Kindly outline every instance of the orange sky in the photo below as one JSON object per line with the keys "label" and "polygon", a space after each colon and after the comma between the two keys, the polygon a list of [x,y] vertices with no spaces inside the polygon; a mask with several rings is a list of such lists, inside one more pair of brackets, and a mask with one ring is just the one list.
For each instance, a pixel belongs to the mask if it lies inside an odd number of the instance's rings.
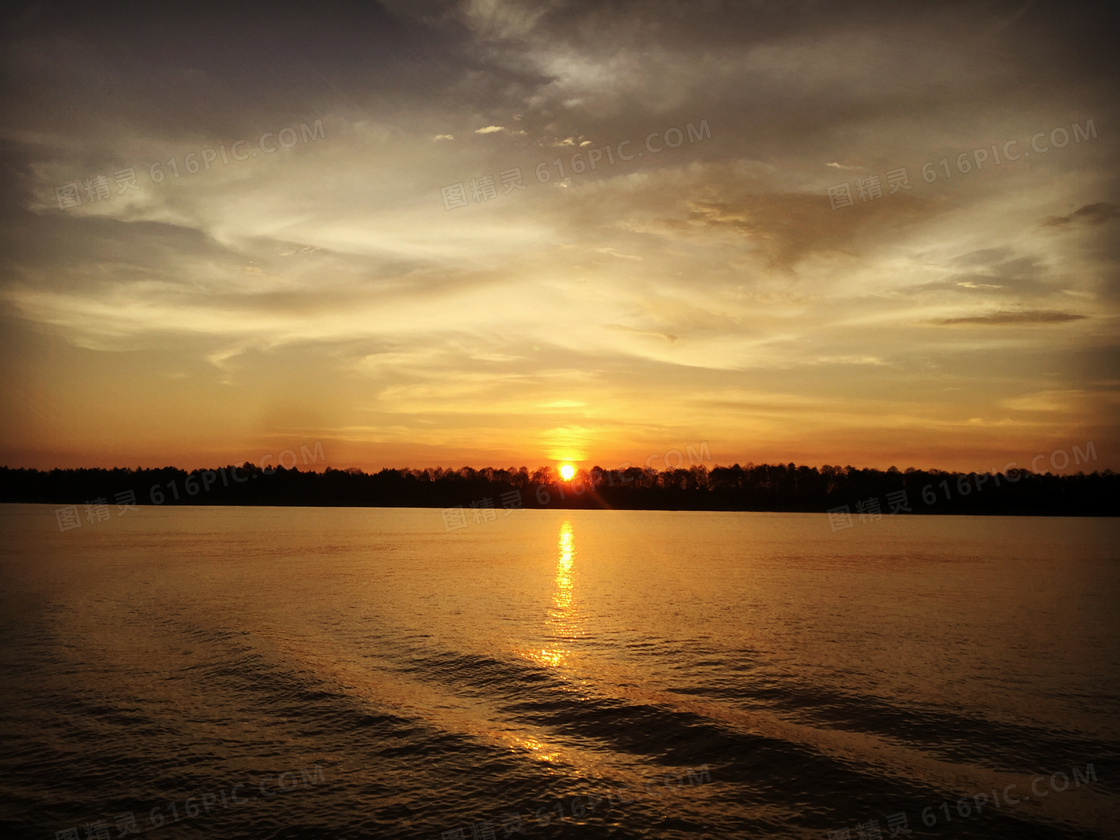
{"label": "orange sky", "polygon": [[[0,464],[11,466],[216,466],[320,444],[331,467],[534,466],[563,460],[612,467],[707,443],[713,464],[780,462],[982,470],[1035,464],[1118,470],[1116,54],[1087,11],[1017,3],[904,10],[887,2],[848,6],[649,3],[399,2],[328,9],[309,22],[279,11],[207,24],[184,11],[144,20],[46,4],[30,8],[3,35],[5,173],[0,335]],[[911,189],[888,189],[900,169]]]}

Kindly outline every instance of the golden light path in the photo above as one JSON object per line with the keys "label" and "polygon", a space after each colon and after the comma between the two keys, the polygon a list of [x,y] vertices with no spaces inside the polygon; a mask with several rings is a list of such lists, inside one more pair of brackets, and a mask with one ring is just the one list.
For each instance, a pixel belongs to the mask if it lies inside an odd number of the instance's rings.
{"label": "golden light path", "polygon": [[562,641],[570,640],[580,633],[579,624],[573,613],[573,580],[572,571],[575,554],[574,537],[571,521],[566,519],[561,525],[558,541],[558,558],[555,576],[555,589],[552,606],[546,623],[554,641],[552,645],[544,648],[530,657],[536,661],[550,667],[559,667],[565,664],[570,650],[561,646]]}

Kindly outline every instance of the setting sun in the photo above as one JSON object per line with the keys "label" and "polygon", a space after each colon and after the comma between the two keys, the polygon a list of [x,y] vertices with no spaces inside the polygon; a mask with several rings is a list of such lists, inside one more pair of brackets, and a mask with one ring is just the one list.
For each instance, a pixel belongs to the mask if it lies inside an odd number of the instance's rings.
{"label": "setting sun", "polygon": [[574,475],[576,471],[575,467],[569,464],[562,465],[559,470],[561,476],[565,481],[569,481]]}

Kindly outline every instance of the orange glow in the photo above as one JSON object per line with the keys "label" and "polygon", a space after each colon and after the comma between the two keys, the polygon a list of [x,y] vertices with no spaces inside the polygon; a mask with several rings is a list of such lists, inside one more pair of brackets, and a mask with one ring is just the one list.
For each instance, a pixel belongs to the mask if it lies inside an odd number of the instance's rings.
{"label": "orange glow", "polygon": [[[547,16],[522,11],[532,4],[492,1],[454,4],[462,50],[444,58],[458,80],[453,107],[440,88],[401,70],[414,56],[410,39],[389,39],[375,56],[388,70],[305,77],[299,102],[224,83],[256,72],[259,62],[232,21],[210,33],[216,42],[190,66],[224,96],[178,96],[169,120],[165,79],[182,73],[175,51],[145,50],[106,123],[99,98],[75,96],[74,79],[109,74],[121,40],[148,22],[112,14],[96,32],[60,15],[45,30],[55,42],[82,41],[63,74],[41,59],[40,15],[0,32],[4,66],[26,81],[4,101],[20,125],[21,187],[5,195],[24,227],[4,228],[11,277],[0,285],[0,467],[214,469],[243,462],[307,470],[525,469],[543,484],[573,484],[600,467],[609,491],[633,486],[610,473],[772,464],[994,472],[1037,465],[1066,474],[1120,468],[1118,332],[1112,182],[1120,135],[1094,125],[1115,109],[1113,67],[1080,38],[1074,51],[1039,3],[976,4],[967,39],[904,41],[915,24],[905,16],[821,26],[786,11],[756,32],[750,12],[724,17],[698,10],[673,22],[680,38],[641,22],[640,4],[596,4],[596,27],[572,27],[557,44]],[[334,35],[368,23],[339,7],[307,22],[307,60],[363,66],[370,56],[336,47]],[[443,18],[402,1],[380,4],[377,20],[437,39]],[[756,143],[737,143],[744,83],[773,109]],[[893,84],[873,87],[849,61],[851,35],[883,47],[876,66]],[[524,69],[515,113],[494,106],[493,67]],[[830,107],[812,114],[828,143],[805,142],[806,98],[784,95],[792,86],[829,92]],[[991,110],[1006,71],[1025,77],[1024,95]],[[752,53],[711,48],[708,37],[751,35]],[[1052,79],[1030,74],[1038,50],[1053,51]],[[952,120],[942,116],[946,89],[956,91]],[[680,108],[650,107],[666,89]],[[616,38],[604,52],[599,21]],[[393,120],[371,102],[394,101]],[[928,61],[945,75],[929,86]],[[1001,72],[972,72],[977,59]]]}

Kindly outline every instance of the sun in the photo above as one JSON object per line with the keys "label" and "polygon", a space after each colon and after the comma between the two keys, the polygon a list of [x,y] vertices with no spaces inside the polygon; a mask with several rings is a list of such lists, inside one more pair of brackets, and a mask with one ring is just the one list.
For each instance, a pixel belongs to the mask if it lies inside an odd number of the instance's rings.
{"label": "sun", "polygon": [[560,474],[564,481],[569,481],[574,476],[576,471],[575,467],[569,464],[563,464],[559,470]]}

